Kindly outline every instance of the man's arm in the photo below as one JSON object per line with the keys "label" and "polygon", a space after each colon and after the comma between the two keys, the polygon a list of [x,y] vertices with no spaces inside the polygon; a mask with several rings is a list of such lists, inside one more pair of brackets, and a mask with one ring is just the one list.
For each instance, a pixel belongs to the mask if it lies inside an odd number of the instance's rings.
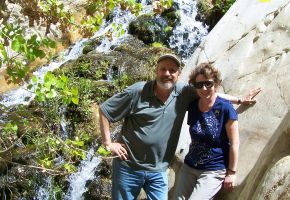
{"label": "man's arm", "polygon": [[217,93],[219,94],[217,95],[228,100],[235,104],[239,104],[246,105],[255,103],[257,101],[253,98],[261,91],[261,88],[257,88],[252,90],[244,97],[240,98],[226,94],[221,93]]}
{"label": "man's arm", "polygon": [[102,136],[104,146],[105,144],[106,149],[108,149],[114,154],[118,156],[119,156],[120,159],[125,160],[127,159],[128,155],[127,156],[127,151],[124,144],[116,142],[112,142],[111,140],[110,131],[110,123],[109,121],[103,113],[99,107],[99,117],[101,134]]}

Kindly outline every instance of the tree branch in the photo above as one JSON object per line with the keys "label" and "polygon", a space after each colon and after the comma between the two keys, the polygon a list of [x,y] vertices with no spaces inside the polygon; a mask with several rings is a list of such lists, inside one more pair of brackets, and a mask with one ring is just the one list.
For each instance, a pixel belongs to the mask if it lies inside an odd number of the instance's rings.
{"label": "tree branch", "polygon": [[44,167],[40,167],[32,165],[26,165],[11,161],[5,159],[1,157],[0,156],[0,160],[1,160],[8,163],[15,165],[17,165],[25,167],[32,168],[40,170],[42,170],[42,172],[47,173],[51,175],[65,175],[69,173],[66,173],[59,171],[51,169],[46,168]]}

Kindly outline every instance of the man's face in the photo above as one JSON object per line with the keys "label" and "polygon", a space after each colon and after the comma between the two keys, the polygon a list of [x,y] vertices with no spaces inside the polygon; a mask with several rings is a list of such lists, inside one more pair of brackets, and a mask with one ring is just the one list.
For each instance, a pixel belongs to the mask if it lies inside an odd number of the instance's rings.
{"label": "man's face", "polygon": [[157,65],[157,76],[156,78],[157,84],[160,88],[168,90],[173,88],[175,85],[175,84],[177,81],[180,74],[180,69],[177,63],[171,59],[169,58],[168,58],[161,60]]}

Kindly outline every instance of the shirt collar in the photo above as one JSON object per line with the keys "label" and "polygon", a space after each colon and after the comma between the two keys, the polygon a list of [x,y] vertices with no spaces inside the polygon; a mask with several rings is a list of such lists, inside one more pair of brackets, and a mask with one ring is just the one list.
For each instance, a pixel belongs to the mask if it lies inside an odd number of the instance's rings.
{"label": "shirt collar", "polygon": [[[182,88],[183,88],[181,84],[177,83],[176,84],[173,89],[170,95],[171,97],[171,95],[175,97],[175,96],[179,96],[181,93]],[[155,97],[154,88],[155,83],[156,85],[156,80],[150,82],[149,91],[149,97]]]}

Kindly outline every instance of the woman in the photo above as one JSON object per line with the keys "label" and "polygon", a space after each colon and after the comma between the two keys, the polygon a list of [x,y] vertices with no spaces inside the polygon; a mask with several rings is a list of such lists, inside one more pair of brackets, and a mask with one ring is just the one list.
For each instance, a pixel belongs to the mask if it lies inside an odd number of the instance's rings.
{"label": "woman", "polygon": [[235,183],[238,158],[239,138],[237,114],[230,102],[218,96],[216,91],[221,82],[220,73],[211,65],[207,63],[202,63],[194,69],[190,77],[189,83],[195,87],[199,98],[190,104],[188,110],[188,122],[190,134],[192,140],[189,151],[185,158],[184,163],[180,171],[179,179],[177,183],[176,190],[175,199],[196,199],[201,200],[208,199],[212,199],[222,186],[230,192],[233,188]]}

